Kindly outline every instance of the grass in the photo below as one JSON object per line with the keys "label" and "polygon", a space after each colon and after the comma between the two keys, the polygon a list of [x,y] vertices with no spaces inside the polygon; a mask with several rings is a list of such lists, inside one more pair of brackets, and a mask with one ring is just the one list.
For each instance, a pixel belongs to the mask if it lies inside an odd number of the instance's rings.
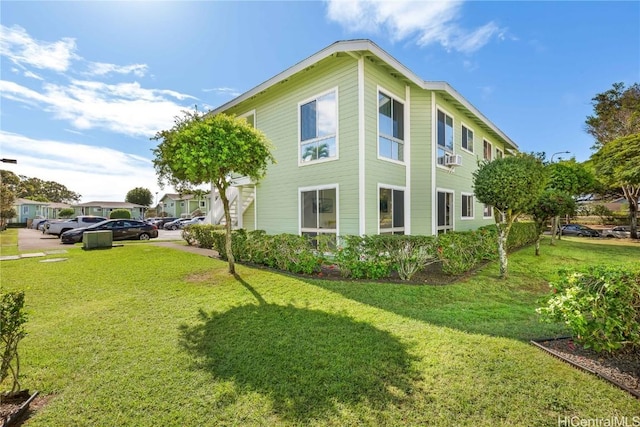
{"label": "grass", "polygon": [[9,228],[5,230],[0,232],[0,256],[14,255],[18,254],[18,229],[13,228]]}
{"label": "grass", "polygon": [[1,262],[3,289],[25,289],[29,316],[28,335],[21,344],[23,386],[53,395],[50,403],[28,422],[29,427],[60,425],[70,426],[333,425],[558,425],[559,417],[597,418],[630,417],[640,412],[640,402],[613,386],[549,356],[527,343],[529,339],[564,334],[563,326],[538,323],[534,308],[560,267],[605,263],[635,263],[640,255],[640,247],[595,243],[565,238],[557,247],[542,246],[542,256],[534,257],[528,247],[510,256],[510,280],[497,280],[498,266],[491,263],[461,282],[441,287],[303,279],[240,266],[236,277],[227,275],[225,263],[205,257],[149,244],[131,244],[109,250],[85,251],[72,246],[62,262],[39,263],[40,258]]}

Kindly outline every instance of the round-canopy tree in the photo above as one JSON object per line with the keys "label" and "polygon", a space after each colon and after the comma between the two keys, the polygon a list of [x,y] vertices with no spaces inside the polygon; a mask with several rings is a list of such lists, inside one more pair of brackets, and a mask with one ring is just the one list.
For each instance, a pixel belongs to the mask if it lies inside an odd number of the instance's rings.
{"label": "round-canopy tree", "polygon": [[136,187],[128,192],[125,198],[125,202],[130,203],[141,205],[146,207],[150,206],[153,202],[153,196],[150,190],[146,188],[142,187]]}
{"label": "round-canopy tree", "polygon": [[522,154],[514,157],[510,156],[483,163],[473,174],[475,195],[480,202],[493,206],[495,220],[498,231],[498,248],[500,260],[500,277],[505,279],[508,275],[507,238],[513,222],[522,214],[529,211],[545,187],[546,181],[546,176],[542,162],[532,155]]}
{"label": "round-canopy tree", "polygon": [[246,176],[255,181],[259,181],[264,175],[269,162],[276,163],[271,153],[271,144],[263,133],[252,126],[244,119],[225,114],[202,114],[197,111],[185,112],[183,117],[176,117],[173,128],[158,132],[153,139],[161,142],[153,151],[155,157],[153,161],[161,186],[168,183],[176,187],[192,187],[207,183],[213,183],[218,191],[224,208],[226,224],[226,248],[230,274],[235,274],[234,259],[231,248],[231,216],[226,192],[230,185],[230,175]]}

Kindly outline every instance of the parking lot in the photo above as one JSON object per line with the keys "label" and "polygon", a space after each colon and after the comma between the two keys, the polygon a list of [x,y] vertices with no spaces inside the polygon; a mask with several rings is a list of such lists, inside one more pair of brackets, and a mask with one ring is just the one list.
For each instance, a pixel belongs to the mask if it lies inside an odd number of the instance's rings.
{"label": "parking lot", "polygon": [[[38,251],[42,250],[59,249],[69,245],[63,245],[58,237],[56,236],[44,234],[41,231],[33,229],[24,228],[18,230],[18,248],[20,252]],[[181,230],[177,230],[173,231],[160,229],[158,238],[152,241],[165,240],[181,240]]]}

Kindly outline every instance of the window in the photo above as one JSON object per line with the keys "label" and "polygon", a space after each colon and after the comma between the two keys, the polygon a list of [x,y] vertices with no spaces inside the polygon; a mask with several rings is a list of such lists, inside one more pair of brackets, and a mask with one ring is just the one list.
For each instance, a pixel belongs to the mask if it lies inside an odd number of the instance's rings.
{"label": "window", "polygon": [[466,125],[462,125],[462,143],[461,141],[462,148],[470,152],[473,152],[473,131],[465,126]]}
{"label": "window", "polygon": [[204,201],[200,201],[200,207],[204,207],[206,206],[206,202]]}
{"label": "window", "polygon": [[184,207],[184,202],[181,202],[180,205],[182,207]]}
{"label": "window", "polygon": [[461,217],[464,219],[472,219],[474,216],[474,199],[473,195],[465,194],[461,194]]}
{"label": "window", "polygon": [[379,121],[379,156],[383,158],[404,162],[404,104],[379,91]]}
{"label": "window", "polygon": [[493,210],[492,206],[485,204],[483,210],[483,218],[492,218],[493,216]]}
{"label": "window", "polygon": [[404,190],[380,187],[379,192],[379,223],[380,233],[399,234],[404,234]]}
{"label": "window", "polygon": [[438,234],[445,233],[449,231],[453,230],[453,193],[446,191],[437,191],[437,228]]}
{"label": "window", "polygon": [[500,159],[504,157],[503,151],[497,148],[496,149],[496,159]]}
{"label": "window", "polygon": [[305,236],[314,237],[320,234],[337,234],[337,188],[324,188],[320,189],[304,190],[300,192],[300,197],[301,213],[300,218],[301,234]]}
{"label": "window", "polygon": [[22,213],[26,215],[27,214],[29,213],[29,206],[27,205],[23,205],[22,208]]}
{"label": "window", "polygon": [[454,141],[453,126],[453,118],[442,111],[438,109],[437,114],[437,163],[440,165],[445,165],[445,156],[453,154]]}
{"label": "window", "polygon": [[337,112],[336,92],[334,91],[318,97],[309,102],[300,105],[299,109],[300,119],[300,162],[303,163],[311,162],[323,159],[334,158],[337,156],[336,144]]}
{"label": "window", "polygon": [[491,143],[485,140],[483,140],[483,156],[484,160],[492,161],[492,147]]}

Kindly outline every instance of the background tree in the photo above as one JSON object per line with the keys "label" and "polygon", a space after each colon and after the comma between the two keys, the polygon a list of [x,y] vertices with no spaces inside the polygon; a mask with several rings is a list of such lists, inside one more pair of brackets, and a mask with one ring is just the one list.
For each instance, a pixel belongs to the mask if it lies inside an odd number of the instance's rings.
{"label": "background tree", "polygon": [[[557,190],[573,197],[579,196],[593,191],[596,186],[596,181],[592,172],[582,164],[575,161],[575,159],[568,160],[551,163],[546,166],[549,176],[549,180],[547,184],[547,188]],[[552,226],[551,243],[553,246],[559,227],[559,221],[560,215],[568,215],[572,213],[571,211],[564,211],[553,217]]]}
{"label": "background tree", "polygon": [[616,139],[633,134],[640,133],[640,86],[637,82],[625,89],[624,83],[614,83],[612,88],[602,93],[597,94],[592,100],[594,114],[586,118],[586,131],[595,138],[596,142],[593,148],[598,149],[610,142]]}
{"label": "background tree", "polygon": [[542,162],[532,155],[524,155],[506,157],[489,162],[485,162],[473,173],[474,183],[474,191],[478,201],[493,206],[495,220],[498,231],[498,248],[500,260],[500,277],[505,279],[508,275],[507,238],[513,222],[522,214],[529,211],[545,187],[546,177]]}
{"label": "background tree", "polygon": [[629,216],[631,232],[631,238],[638,239],[637,223],[638,201],[640,197],[640,132],[635,134],[619,138],[609,142],[601,147],[591,158],[595,168],[601,180],[610,187],[616,187],[620,190],[627,201],[629,206]]}
{"label": "background tree", "polygon": [[69,218],[75,214],[75,210],[72,208],[63,208],[65,209],[61,209],[58,214],[58,217],[63,218]]}
{"label": "background tree", "polygon": [[232,174],[249,177],[256,182],[264,176],[269,162],[276,162],[271,153],[271,145],[264,134],[250,125],[246,120],[223,114],[214,115],[210,114],[203,115],[197,111],[185,112],[183,117],[176,117],[174,126],[170,129],[158,132],[153,139],[161,142],[154,150],[154,166],[159,178],[159,184],[171,183],[175,188],[186,186],[191,187],[213,182],[218,191],[224,208],[226,224],[226,240],[225,249],[229,264],[229,273],[235,274],[234,258],[231,248],[231,218],[228,199],[226,192],[230,185],[230,178]]}
{"label": "background tree", "polygon": [[146,207],[150,206],[153,202],[153,195],[149,189],[141,187],[136,187],[128,192],[125,198],[125,202],[130,203],[141,205]]}
{"label": "background tree", "polygon": [[538,235],[535,245],[535,256],[539,255],[540,240],[543,233],[549,220],[555,217],[571,212],[575,209],[575,201],[571,195],[562,191],[554,189],[545,189],[540,195],[535,203],[528,212],[531,216],[535,224]]}
{"label": "background tree", "polygon": [[17,212],[13,206],[15,201],[15,195],[13,191],[3,181],[0,187],[0,231],[4,230],[6,226],[8,220],[17,216]]}

